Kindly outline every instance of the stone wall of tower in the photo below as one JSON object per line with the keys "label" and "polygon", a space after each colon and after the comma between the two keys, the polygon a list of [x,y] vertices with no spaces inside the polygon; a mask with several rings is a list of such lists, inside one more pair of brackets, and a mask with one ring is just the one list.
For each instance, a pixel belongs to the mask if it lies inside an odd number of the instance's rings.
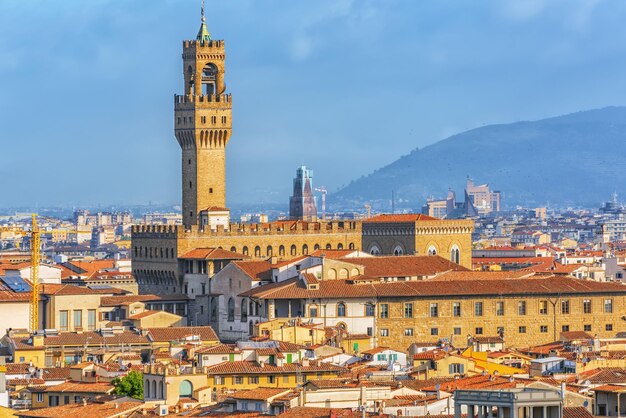
{"label": "stone wall of tower", "polygon": [[225,53],[223,41],[184,41],[183,49],[184,95],[175,96],[175,133],[182,150],[181,156],[183,223],[188,226],[197,224],[200,211],[213,207],[226,207],[226,177],[225,154],[226,146],[230,138],[232,129],[232,98],[230,94],[225,94],[224,76],[225,72]]}

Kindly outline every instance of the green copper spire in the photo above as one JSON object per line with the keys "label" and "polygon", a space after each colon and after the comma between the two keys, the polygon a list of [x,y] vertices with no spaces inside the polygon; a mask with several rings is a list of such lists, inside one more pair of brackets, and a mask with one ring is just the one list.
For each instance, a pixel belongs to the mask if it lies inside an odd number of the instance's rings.
{"label": "green copper spire", "polygon": [[207,28],[206,23],[204,8],[204,0],[202,0],[201,15],[201,26],[196,39],[202,42],[206,42],[211,41],[211,36]]}

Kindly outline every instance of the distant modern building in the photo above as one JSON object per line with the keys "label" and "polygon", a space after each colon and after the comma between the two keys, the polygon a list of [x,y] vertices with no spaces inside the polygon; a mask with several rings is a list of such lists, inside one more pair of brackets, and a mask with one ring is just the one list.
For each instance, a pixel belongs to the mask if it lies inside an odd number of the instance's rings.
{"label": "distant modern building", "polygon": [[474,206],[480,215],[488,214],[494,212],[499,212],[501,209],[501,191],[491,191],[488,184],[479,185],[475,185],[472,179],[471,180],[468,176],[467,181],[466,193]]}
{"label": "distant modern building", "polygon": [[443,219],[457,219],[471,217],[477,217],[479,214],[472,201],[469,197],[467,191],[465,192],[464,201],[462,202],[456,202],[456,194],[453,190],[449,190],[446,199],[440,200],[429,199],[426,204],[422,208],[422,214]]}
{"label": "distant modern building", "polygon": [[289,215],[290,219],[309,220],[315,220],[317,217],[317,213],[316,200],[313,194],[313,171],[305,166],[302,166],[297,169],[296,176],[293,181],[293,194],[290,199]]}

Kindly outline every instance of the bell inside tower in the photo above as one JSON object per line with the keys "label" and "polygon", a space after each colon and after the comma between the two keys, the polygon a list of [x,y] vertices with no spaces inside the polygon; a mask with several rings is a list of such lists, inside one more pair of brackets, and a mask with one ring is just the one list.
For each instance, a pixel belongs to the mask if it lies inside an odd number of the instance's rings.
{"label": "bell inside tower", "polygon": [[218,73],[217,67],[214,64],[210,63],[203,68],[202,73],[202,95],[212,95],[216,94],[217,73]]}

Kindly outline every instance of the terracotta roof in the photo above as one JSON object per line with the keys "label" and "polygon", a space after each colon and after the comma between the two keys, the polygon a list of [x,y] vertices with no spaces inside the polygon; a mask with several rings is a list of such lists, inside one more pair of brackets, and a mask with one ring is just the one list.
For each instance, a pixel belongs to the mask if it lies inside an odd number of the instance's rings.
{"label": "terracotta roof", "polygon": [[[497,389],[516,388],[519,379],[511,379],[494,375],[478,375],[476,376],[461,378],[440,384],[440,390],[442,390],[450,393],[457,389]],[[431,386],[422,388],[423,391],[431,392],[436,390],[436,384]]]}
{"label": "terracotta roof", "polygon": [[380,214],[364,220],[363,223],[396,223],[415,222],[422,221],[441,220],[427,215],[421,214]]}
{"label": "terracotta roof", "polygon": [[560,337],[561,335],[561,340],[565,341],[580,340],[591,340],[594,338],[593,335],[583,331],[567,331],[565,332],[561,332]]}
{"label": "terracotta roof", "polygon": [[291,363],[280,366],[265,364],[262,366],[258,363],[250,361],[237,361],[233,362],[224,362],[208,367],[207,375],[226,374],[253,374],[276,373],[317,372],[333,372],[342,373],[347,371],[347,369],[328,363],[321,363],[317,364],[312,361],[308,367],[297,363]]}
{"label": "terracotta roof", "polygon": [[564,407],[563,410],[562,418],[592,418],[595,416],[589,412],[585,407],[580,406],[576,407]]}
{"label": "terracotta roof", "polygon": [[199,336],[201,341],[219,341],[219,339],[211,326],[201,326],[199,327],[171,327],[149,328],[144,329],[149,334],[151,341],[162,342],[181,340],[191,336]]}
{"label": "terracotta roof", "polygon": [[431,350],[418,353],[416,353],[413,357],[414,360],[439,360],[444,358],[447,356],[447,352],[443,351],[445,350],[435,349],[436,350]]}
{"label": "terracotta roof", "polygon": [[163,311],[147,310],[130,316],[126,319],[133,320],[140,319],[148,317],[157,314],[176,315],[174,314]]}
{"label": "terracotta roof", "polygon": [[183,259],[196,259],[207,260],[211,259],[216,260],[241,260],[249,258],[248,256],[234,252],[229,251],[219,248],[198,248],[190,251],[179,257]]}
{"label": "terracotta roof", "polygon": [[441,274],[429,280],[442,281],[471,280],[481,279],[479,280],[493,280],[522,279],[538,278],[542,276],[535,276],[533,272],[517,271],[500,271],[496,272],[486,271],[452,271]]}
{"label": "terracotta roof", "polygon": [[242,390],[238,391],[228,397],[235,399],[248,400],[267,400],[267,399],[290,391],[292,389],[278,388],[268,388],[260,387],[255,389],[247,390]]}
{"label": "terracotta roof", "polygon": [[438,273],[454,270],[467,271],[467,269],[444,258],[439,256],[422,256],[406,255],[404,256],[387,256],[365,257],[355,257],[343,259],[345,261],[354,264],[360,265],[365,267],[364,275],[372,277],[404,277],[427,276],[432,276]]}
{"label": "terracotta roof", "polygon": [[94,383],[78,382],[69,381],[62,384],[50,386],[45,386],[43,391],[48,392],[75,393],[96,393],[109,394],[114,390],[114,386],[112,384],[105,382],[92,382]]}
{"label": "terracotta roof", "polygon": [[211,347],[201,348],[203,349],[196,350],[196,354],[233,354],[241,352],[235,344],[220,344]]}
{"label": "terracotta roof", "polygon": [[[90,331],[82,333],[62,332],[55,336],[44,336],[44,344],[46,347],[55,346],[83,346],[86,344],[89,346],[99,346],[103,344],[111,344],[116,345],[120,343],[127,344],[147,344],[149,343],[146,337],[130,331],[104,336],[97,332]],[[17,337],[13,339],[14,344],[20,349],[33,349],[32,342],[30,344],[28,341],[30,337]]]}
{"label": "terracotta roof", "polygon": [[272,265],[269,261],[262,260],[258,261],[235,261],[231,263],[254,281],[271,281],[271,273]]}
{"label": "terracotta roof", "polygon": [[13,379],[6,380],[6,384],[10,386],[17,386],[38,385],[44,385],[45,383],[46,382],[42,379],[36,378],[17,378]]}
{"label": "terracotta roof", "polygon": [[482,344],[489,343],[503,343],[504,339],[500,336],[474,336],[473,339],[474,341]]}
{"label": "terracotta roof", "polygon": [[92,403],[85,406],[81,403],[70,404],[61,406],[24,411],[20,411],[19,415],[23,417],[70,418],[82,418],[86,417],[93,418],[110,418],[129,413],[134,410],[140,408],[143,404],[138,401],[129,401],[125,402]]}
{"label": "terracotta roof", "polygon": [[[350,409],[311,407],[292,407],[276,417],[279,418],[327,418],[331,417],[342,418],[361,418],[363,413],[360,411],[353,411]],[[389,417],[392,415],[384,414],[380,414],[366,411],[365,416],[370,417],[377,417],[382,418]]]}
{"label": "terracotta roof", "polygon": [[117,296],[101,297],[101,306],[106,307],[118,306],[123,305],[127,305],[131,303],[139,302],[143,302],[157,300],[162,299],[157,295],[148,294],[144,295],[129,295]]}
{"label": "terracotta roof", "polygon": [[[475,280],[426,281],[404,281],[384,283],[376,283],[354,284],[351,279],[343,280],[325,280],[320,281],[318,290],[308,290],[298,278],[290,279],[282,282],[268,284],[244,292],[239,296],[274,299],[327,298],[399,297],[426,297],[468,295],[523,295],[534,294],[549,295],[558,294],[562,295],[577,294],[626,294],[626,288],[623,284],[617,283],[586,281],[567,277],[545,276],[531,280],[525,279],[504,279],[500,280],[484,279],[478,274]],[[480,272],[488,275],[488,272]]]}
{"label": "terracotta roof", "polygon": [[593,388],[594,391],[611,392],[626,392],[626,386],[620,385],[605,384],[605,385],[598,386]]}

